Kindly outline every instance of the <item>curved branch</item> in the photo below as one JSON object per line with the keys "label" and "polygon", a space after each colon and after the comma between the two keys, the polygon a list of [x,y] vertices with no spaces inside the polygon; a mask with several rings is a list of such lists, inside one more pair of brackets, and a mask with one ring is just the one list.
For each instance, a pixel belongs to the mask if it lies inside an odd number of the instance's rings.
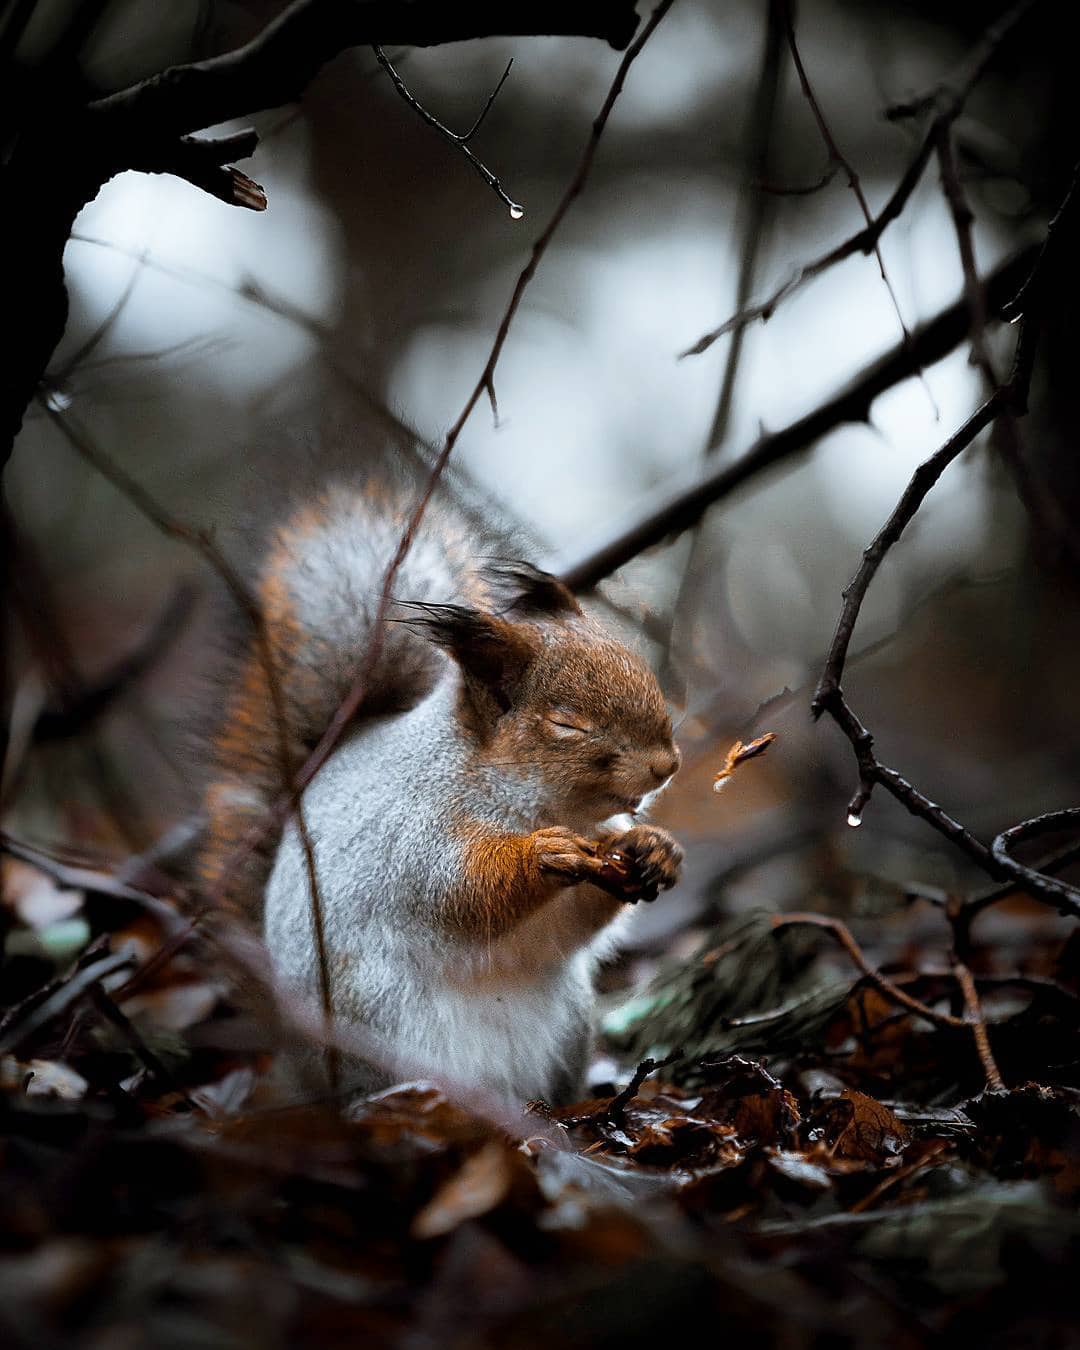
{"label": "curved branch", "polygon": [[1009,828],[997,835],[991,846],[992,855],[1001,869],[1028,890],[1035,888],[1051,903],[1056,902],[1062,913],[1068,913],[1080,917],[1080,888],[1017,862],[1011,855],[1012,847],[1023,841],[1080,824],[1080,807],[1064,809],[1036,816]]}

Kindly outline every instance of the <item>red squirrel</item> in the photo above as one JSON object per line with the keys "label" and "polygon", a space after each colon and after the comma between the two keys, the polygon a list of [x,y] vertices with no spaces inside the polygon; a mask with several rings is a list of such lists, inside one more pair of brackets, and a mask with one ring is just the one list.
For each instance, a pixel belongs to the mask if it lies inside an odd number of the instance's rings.
{"label": "red squirrel", "polygon": [[[393,583],[395,601],[359,716],[303,794],[304,817],[314,846],[335,1014],[364,1028],[379,1046],[378,1063],[351,1066],[350,1081],[361,1090],[381,1087],[404,1071],[481,1086],[508,1100],[567,1100],[580,1090],[588,1053],[595,965],[614,945],[626,900],[650,899],[677,880],[682,854],[672,835],[639,817],[680,765],[669,716],[658,682],[641,658],[587,615],[561,581],[524,563],[484,559],[492,544],[447,500],[434,501]],[[404,491],[371,481],[326,489],[274,531],[257,587],[289,733],[285,756],[295,770],[322,734],[368,650],[383,581],[412,506]],[[245,842],[282,790],[282,739],[262,656],[254,647],[242,657],[214,746],[202,880],[262,921],[269,950],[285,981],[314,996],[318,981],[305,858],[295,822],[237,867]]]}

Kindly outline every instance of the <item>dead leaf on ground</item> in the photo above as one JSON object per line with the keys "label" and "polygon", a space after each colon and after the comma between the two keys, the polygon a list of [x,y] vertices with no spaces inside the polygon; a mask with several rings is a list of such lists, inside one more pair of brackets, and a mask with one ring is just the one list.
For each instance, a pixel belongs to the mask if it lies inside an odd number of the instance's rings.
{"label": "dead leaf on ground", "polygon": [[492,1141],[468,1158],[457,1173],[441,1186],[434,1196],[415,1216],[411,1228],[412,1235],[420,1240],[445,1235],[467,1220],[485,1214],[499,1205],[507,1196],[512,1180],[508,1156],[504,1145]]}

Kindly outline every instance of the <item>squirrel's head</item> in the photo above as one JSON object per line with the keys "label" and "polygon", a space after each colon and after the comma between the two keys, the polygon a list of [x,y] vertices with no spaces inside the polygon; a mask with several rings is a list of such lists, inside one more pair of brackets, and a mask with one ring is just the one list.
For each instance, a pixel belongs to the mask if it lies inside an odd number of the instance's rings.
{"label": "squirrel's head", "polygon": [[518,562],[497,569],[496,580],[514,585],[514,601],[500,615],[458,606],[415,606],[421,612],[408,620],[451,655],[461,671],[462,715],[478,742],[482,762],[538,783],[547,809],[597,820],[638,809],[669,780],[681,763],[667,707],[655,676],[635,653],[584,616],[572,594],[555,578]]}

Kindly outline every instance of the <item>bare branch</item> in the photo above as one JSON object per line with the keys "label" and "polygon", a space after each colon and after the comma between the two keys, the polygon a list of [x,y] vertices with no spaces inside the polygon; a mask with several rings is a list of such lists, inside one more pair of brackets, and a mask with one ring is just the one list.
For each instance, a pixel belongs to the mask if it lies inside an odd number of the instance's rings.
{"label": "bare branch", "polygon": [[1026,890],[1037,888],[1041,896],[1058,905],[1061,912],[1080,916],[1080,888],[1046,875],[1044,871],[1027,867],[1017,862],[1011,855],[1011,847],[1025,840],[1058,830],[1070,828],[1080,824],[1080,808],[1068,808],[1031,818],[1002,832],[995,838],[991,847],[992,854],[1002,871],[1014,878]]}
{"label": "bare branch", "polygon": [[297,0],[249,43],[221,56],[173,68],[91,105],[94,112],[106,119],[150,118],[158,135],[182,135],[297,99],[325,63],[347,48],[364,45],[429,47],[488,36],[572,35],[605,39],[616,49],[626,48],[638,23],[631,0],[530,0],[510,6],[478,3],[448,6],[435,0]]}
{"label": "bare branch", "polygon": [[[765,435],[742,456],[718,469],[711,469],[656,510],[564,570],[563,579],[574,591],[590,588],[648,548],[692,526],[713,503],[730,494],[761,473],[807,450],[814,442],[843,423],[867,421],[874,398],[949,353],[968,332],[968,308],[962,298],[915,331],[910,346],[901,343],[866,368],[835,396],[782,430]],[[989,305],[1002,306],[1029,273],[1035,254],[1033,249],[1026,249],[1008,259],[986,279]]]}
{"label": "bare branch", "polygon": [[849,807],[849,824],[857,825],[874,785],[880,784],[912,812],[950,839],[996,881],[1013,874],[1025,891],[1044,903],[1080,914],[1080,891],[1014,863],[1007,851],[1008,843],[1040,828],[1035,821],[1016,827],[1016,834],[1006,831],[991,850],[873,754],[873,738],[843,696],[840,683],[847,651],[863,598],[884,555],[899,538],[944,468],[1000,413],[1019,415],[1025,413],[1048,282],[1064,250],[1074,247],[1080,203],[1080,167],[1069,191],[1048,228],[1045,244],[1023,289],[1023,316],[1010,377],[934,456],[919,467],[883,529],[864,553],[862,564],[847,589],[833,641],[811,708],[816,717],[827,710],[852,744],[859,773],[859,787]]}
{"label": "bare branch", "polygon": [[706,333],[679,355],[683,357],[702,354],[722,337],[759,320],[766,323],[781,303],[809,282],[838,263],[858,253],[868,254],[874,251],[885,229],[900,215],[919,182],[932,151],[932,140],[927,136],[918,148],[896,188],[877,217],[861,230],[809,263],[803,265],[765,300],[742,309],[716,328]]}
{"label": "bare branch", "polygon": [[860,567],[844,592],[844,602],[825,667],[810,708],[816,718],[839,696],[845,657],[864,596],[885,554],[895,544],[946,467],[1000,414],[1019,415],[1026,411],[1045,286],[1045,273],[1064,244],[1064,234],[1077,228],[1074,218],[1080,211],[1076,180],[1049,226],[1044,246],[1022,293],[1028,297],[1010,379],[973,413],[943,446],[917,469],[885,525],[865,551]]}
{"label": "bare branch", "polygon": [[864,976],[890,1001],[920,1016],[935,1026],[951,1028],[966,1028],[969,1024],[960,1018],[939,1012],[905,992],[872,966],[846,925],[839,919],[807,912],[794,912],[774,915],[770,924],[774,931],[793,926],[810,926],[826,930],[845,951]]}
{"label": "bare branch", "polygon": [[76,215],[112,176],[126,169],[173,172],[230,204],[259,210],[265,202],[260,188],[244,175],[221,163],[236,146],[230,140],[188,143],[184,138],[204,128],[296,100],[325,63],[349,47],[374,44],[427,46],[493,35],[559,34],[601,37],[620,50],[628,44],[638,24],[632,0],[529,0],[510,6],[475,3],[449,6],[433,0],[296,0],[247,44],[221,56],[174,67],[108,97],[74,108],[69,99],[30,100],[36,121],[20,129],[10,156],[0,167],[0,192],[17,207],[0,216],[0,277],[9,312],[21,330],[0,403],[0,461],[5,459],[67,320],[62,253]]}
{"label": "bare branch", "polygon": [[701,354],[721,337],[758,320],[767,321],[781,302],[839,262],[858,253],[869,254],[876,251],[884,229],[901,214],[919,181],[935,147],[941,129],[950,127],[962,111],[967,98],[1015,21],[1035,0],[1021,0],[1012,21],[996,24],[983,36],[964,65],[962,78],[938,90],[930,103],[937,111],[892,195],[876,217],[867,215],[867,224],[862,230],[799,269],[764,301],[741,309],[717,328],[707,333],[680,355],[684,356]]}
{"label": "bare branch", "polygon": [[375,44],[372,49],[379,63],[386,71],[399,94],[425,123],[437,130],[449,143],[459,149],[471,165],[508,208],[511,219],[520,220],[524,215],[524,208],[509,197],[503,189],[500,181],[472,151],[468,143],[478,130],[509,74],[512,64],[511,60],[484,108],[468,132],[461,135],[454,133],[419,103],[380,46]]}
{"label": "bare branch", "polygon": [[947,107],[958,101],[962,104],[982,76],[1004,41],[1023,17],[1038,4],[1041,0],[1018,0],[991,25],[953,73],[926,93],[906,101],[895,103],[885,110],[886,119],[897,121],[907,119],[938,106]]}
{"label": "bare branch", "polygon": [[886,523],[865,550],[858,571],[843,592],[843,605],[824,670],[811,704],[812,713],[817,717],[826,709],[840,685],[847,651],[864,597],[885,555],[896,542],[944,471],[995,418],[1007,400],[1007,391],[1003,389],[977,409],[937,452],[919,466]]}
{"label": "bare branch", "polygon": [[[802,91],[810,107],[828,154],[830,164],[839,166],[845,174],[848,185],[856,199],[868,230],[873,230],[875,222],[856,171],[840,149],[830,129],[809,80],[797,42],[790,0],[784,0],[784,17],[787,39]],[[894,288],[886,270],[878,239],[871,246],[905,341],[910,343],[911,337],[900,307]]]}

